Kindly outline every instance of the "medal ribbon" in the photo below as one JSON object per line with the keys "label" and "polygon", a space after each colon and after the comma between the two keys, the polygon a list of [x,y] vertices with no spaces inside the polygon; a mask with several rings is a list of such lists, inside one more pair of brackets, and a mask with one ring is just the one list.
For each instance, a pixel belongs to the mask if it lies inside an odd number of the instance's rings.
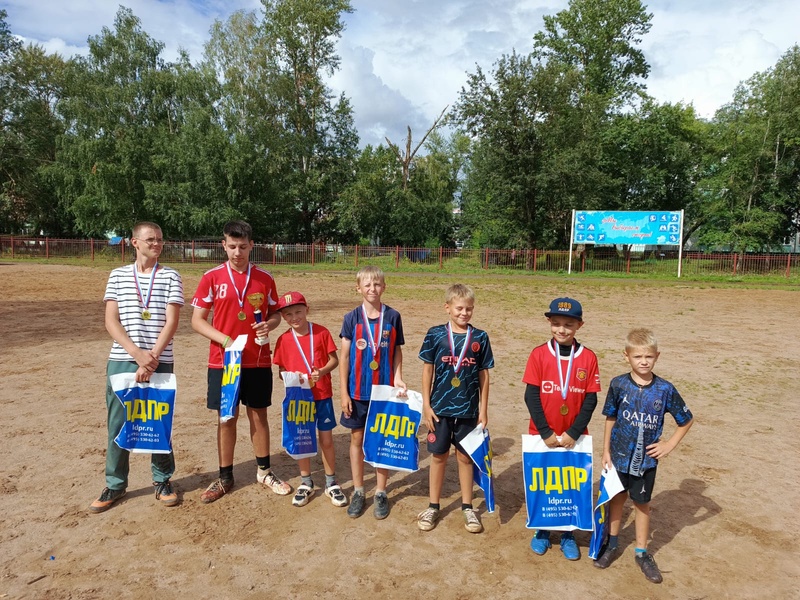
{"label": "medal ribbon", "polygon": [[361,308],[368,339],[373,355],[373,360],[377,361],[378,359],[379,343],[382,335],[385,309],[385,305],[381,304],[381,309],[378,326],[378,342],[376,342],[370,324],[369,319],[362,303]]}
{"label": "medal ribbon", "polygon": [[142,305],[144,310],[148,309],[153,290],[153,285],[156,272],[158,267],[157,261],[154,267],[153,267],[146,299],[143,296],[137,272],[137,267],[135,263],[133,266],[133,272],[137,293],[139,300]]}
{"label": "medal ribbon", "polygon": [[226,264],[228,273],[236,294],[240,309],[240,312],[243,311],[244,301],[246,293],[247,287],[248,289],[251,273],[251,265],[252,264],[248,263],[247,275],[245,285],[243,290],[240,294],[238,287],[236,285],[230,265],[230,260]]}
{"label": "medal ribbon", "polygon": [[561,389],[562,400],[565,402],[568,394],[568,386],[571,376],[575,351],[575,346],[574,341],[571,347],[570,352],[566,377],[566,382],[562,372],[561,364],[560,347],[553,339],[553,344],[556,357],[557,367]]}
{"label": "medal ribbon", "polygon": [[298,337],[293,328],[291,330],[295,343],[300,354],[307,369],[307,373],[310,377],[315,360],[313,329],[313,324],[309,322],[309,332],[310,354],[310,365],[300,344]]}
{"label": "medal ribbon", "polygon": [[[457,362],[454,366],[454,371],[457,376],[460,369],[467,350],[470,344],[472,327],[468,324],[467,328],[466,337],[461,351],[458,357]],[[455,350],[455,344],[451,325],[448,321],[447,327],[449,344],[450,346],[451,358],[456,359]]]}

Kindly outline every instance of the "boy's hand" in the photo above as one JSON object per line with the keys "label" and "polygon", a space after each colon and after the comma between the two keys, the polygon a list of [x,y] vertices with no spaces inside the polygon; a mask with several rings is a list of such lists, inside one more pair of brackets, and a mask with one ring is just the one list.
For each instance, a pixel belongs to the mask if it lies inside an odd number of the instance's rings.
{"label": "boy's hand", "polygon": [[320,377],[320,372],[318,368],[314,368],[311,373],[310,377],[310,381],[314,382],[315,383],[319,381],[321,376]]}
{"label": "boy's hand", "polygon": [[611,468],[612,464],[611,458],[610,451],[604,451],[602,456],[602,460],[601,465],[602,463],[603,468],[607,470]]}
{"label": "boy's hand", "polygon": [[478,419],[478,423],[485,429],[487,427],[488,423],[488,410],[484,411],[480,411]]}
{"label": "boy's hand", "polygon": [[561,445],[556,435],[552,434],[551,436],[543,440],[547,447],[552,449],[560,447]]}
{"label": "boy's hand", "polygon": [[660,440],[647,446],[646,451],[647,455],[658,460],[667,456],[675,447],[667,441],[662,441]]}
{"label": "boy's hand", "polygon": [[138,383],[146,383],[150,381],[150,376],[152,372],[146,368],[140,366],[137,370],[135,376],[135,381]]}
{"label": "boy's hand", "polygon": [[341,407],[342,411],[347,418],[350,418],[352,411],[352,402],[351,398],[347,395],[343,393],[341,401]]}
{"label": "boy's hand", "polygon": [[423,422],[429,431],[435,431],[435,423],[439,423],[439,420],[429,405],[424,405],[422,418]]}
{"label": "boy's hand", "polygon": [[399,388],[401,391],[397,395],[404,398],[407,394],[407,390],[408,390],[407,386],[403,380],[398,377],[395,377],[394,382],[394,387]]}
{"label": "boy's hand", "polygon": [[260,323],[253,322],[250,327],[254,330],[256,337],[266,337],[269,335],[270,329],[269,323],[265,320]]}
{"label": "boy's hand", "polygon": [[152,372],[159,366],[159,360],[150,350],[139,349],[134,358],[140,368],[144,368]]}
{"label": "boy's hand", "polygon": [[574,448],[576,441],[568,433],[564,432],[561,437],[561,441],[560,445],[566,449],[570,449]]}

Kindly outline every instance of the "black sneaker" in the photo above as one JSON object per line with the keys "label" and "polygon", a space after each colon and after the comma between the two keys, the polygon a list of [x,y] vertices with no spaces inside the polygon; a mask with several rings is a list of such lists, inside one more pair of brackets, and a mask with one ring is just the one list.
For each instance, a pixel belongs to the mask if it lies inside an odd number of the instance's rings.
{"label": "black sneaker", "polygon": [[595,567],[602,569],[606,568],[619,556],[620,552],[619,546],[611,548],[606,545],[600,555],[593,563]]}
{"label": "black sneaker", "polygon": [[648,580],[654,583],[661,583],[663,579],[660,571],[651,554],[646,553],[640,556],[638,554],[635,558],[636,562]]}
{"label": "black sneaker", "polygon": [[352,518],[356,518],[360,516],[364,509],[365,501],[365,497],[363,492],[355,492],[351,498],[349,508],[348,506],[347,515]]}
{"label": "black sneaker", "polygon": [[379,520],[385,519],[389,514],[389,503],[387,494],[384,492],[376,494],[374,498],[374,508],[373,506],[374,517]]}

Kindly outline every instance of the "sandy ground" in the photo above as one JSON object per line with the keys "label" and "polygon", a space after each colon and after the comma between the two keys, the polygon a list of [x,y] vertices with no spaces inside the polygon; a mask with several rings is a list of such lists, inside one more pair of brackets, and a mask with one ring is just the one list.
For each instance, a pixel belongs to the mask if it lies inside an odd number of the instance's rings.
{"label": "sandy ground", "polygon": [[[540,594],[563,598],[800,598],[798,440],[800,410],[796,396],[799,349],[800,296],[796,290],[717,289],[699,284],[541,279],[531,277],[390,275],[385,300],[403,314],[407,345],[404,375],[412,388],[420,386],[421,366],[416,355],[427,327],[445,321],[442,290],[457,279],[473,285],[478,295],[474,324],[490,332],[497,365],[491,374],[490,423],[494,446],[498,512],[486,515],[482,499],[477,502],[486,530],[481,536],[468,534],[461,523],[455,463],[451,463],[444,490],[442,519],[434,532],[419,532],[414,518],[427,504],[428,454],[423,445],[420,471],[390,478],[391,516],[380,523],[371,516],[374,475],[367,479],[368,511],[356,521],[318,495],[300,510],[255,484],[255,464],[244,420],[240,423],[235,468],[237,488],[215,504],[201,505],[199,495],[217,474],[215,417],[204,404],[207,342],[190,330],[190,307],[183,310],[176,346],[179,393],[174,438],[180,506],[167,509],[153,499],[148,456],[134,455],[128,495],[105,514],[88,514],[87,507],[102,489],[105,439],[104,368],[111,342],[103,326],[103,293],[108,271],[102,268],[31,264],[0,264],[2,463],[0,467],[0,598],[203,598],[348,597],[521,598]],[[548,339],[543,313],[550,299],[566,293],[583,301],[586,323],[578,338],[598,353],[604,390],[611,377],[624,371],[621,342],[630,326],[651,326],[660,337],[662,354],[656,372],[675,383],[696,416],[696,424],[681,446],[661,464],[653,503],[651,548],[664,574],[663,585],[648,584],[633,562],[633,517],[628,505],[621,537],[624,555],[606,571],[596,570],[585,556],[589,533],[577,534],[584,556],[576,564],[564,560],[557,549],[540,558],[530,551],[522,488],[520,435],[527,429],[521,377],[530,348]],[[351,274],[276,273],[279,291],[302,290],[312,305],[312,319],[338,333],[343,314],[359,303]],[[279,449],[278,391],[270,412],[274,470],[296,487],[299,477],[295,463]],[[351,486],[346,431],[334,430],[339,478],[349,495]],[[603,419],[599,406],[589,430],[595,435],[595,469],[599,463]],[[188,305],[201,271],[183,270]],[[322,484],[321,461],[313,461],[317,486]]]}

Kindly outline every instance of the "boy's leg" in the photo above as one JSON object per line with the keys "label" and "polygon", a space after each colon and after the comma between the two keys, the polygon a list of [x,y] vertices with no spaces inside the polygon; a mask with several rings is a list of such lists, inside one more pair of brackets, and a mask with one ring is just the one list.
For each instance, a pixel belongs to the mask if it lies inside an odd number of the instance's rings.
{"label": "boy's leg", "polygon": [[354,490],[347,513],[349,517],[356,518],[360,516],[364,509],[365,501],[363,476],[364,478],[364,463],[363,444],[364,428],[351,429],[349,453]]}
{"label": "boy's leg", "polygon": [[218,458],[220,467],[231,467],[233,464],[234,453],[237,435],[237,425],[239,412],[237,407],[234,417],[223,423],[219,419],[219,413],[217,413],[217,421],[218,425],[217,430]]}
{"label": "boy's leg", "polygon": [[463,505],[471,505],[473,498],[473,489],[474,485],[473,472],[473,464],[471,458],[462,452],[460,449],[456,448],[456,455],[458,462],[458,468],[459,480]]}
{"label": "boy's leg", "polygon": [[446,470],[446,466],[449,456],[449,452],[442,454],[432,454],[429,477],[429,500],[431,504],[439,505]]}
{"label": "boy's leg", "polygon": [[335,451],[333,441],[333,436],[332,431],[318,431],[318,436],[319,442],[325,474],[330,476],[335,474]]}
{"label": "boy's leg", "polygon": [[258,462],[257,481],[269,488],[278,495],[288,495],[292,490],[291,486],[278,478],[273,472],[269,463],[270,453],[270,438],[267,412],[267,408],[253,408],[249,406],[246,409],[250,427],[250,435],[254,453]]}
{"label": "boy's leg", "polygon": [[618,545],[618,536],[620,531],[623,508],[627,498],[627,493],[623,491],[616,495],[609,501],[608,508],[608,526],[609,538],[600,555],[593,563],[595,567],[606,569],[618,556],[620,552]]}
{"label": "boy's leg", "polygon": [[381,520],[386,518],[389,513],[389,503],[386,491],[389,475],[389,470],[385,468],[376,468],[376,490],[374,498],[374,504],[373,508],[375,518]]}
{"label": "boy's leg", "polygon": [[650,507],[650,503],[642,503],[634,502],[635,516],[635,528],[637,549],[641,549],[646,551],[649,537]]}
{"label": "boy's leg", "polygon": [[473,464],[471,458],[463,452],[457,446],[456,453],[458,464],[459,481],[462,499],[462,513],[464,518],[465,528],[471,533],[480,533],[483,529],[480,519],[472,507],[474,481],[473,476]]}
{"label": "boy's leg", "polygon": [[364,484],[364,460],[363,445],[364,429],[351,429],[351,434],[349,451],[352,476],[354,488],[363,488]]}
{"label": "boy's leg", "polygon": [[650,506],[649,502],[634,502],[635,514],[635,520],[636,542],[637,546],[635,559],[637,564],[640,568],[647,579],[654,583],[661,583],[663,579],[660,571],[652,556],[647,551],[647,545],[649,536]]}

